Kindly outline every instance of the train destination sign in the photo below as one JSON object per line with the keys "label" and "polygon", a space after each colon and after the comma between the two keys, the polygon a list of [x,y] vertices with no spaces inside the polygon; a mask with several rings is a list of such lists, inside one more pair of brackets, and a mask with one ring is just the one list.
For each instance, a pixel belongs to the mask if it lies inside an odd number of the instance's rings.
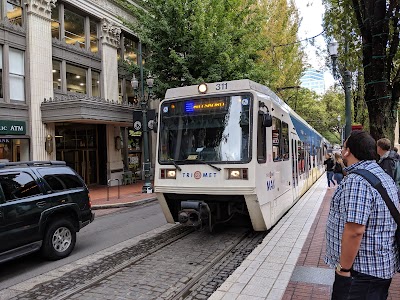
{"label": "train destination sign", "polygon": [[207,102],[197,101],[199,102],[190,101],[186,101],[185,104],[184,108],[186,113],[190,113],[191,112],[208,110],[213,109],[223,109],[225,106],[225,101],[218,99],[218,100]]}

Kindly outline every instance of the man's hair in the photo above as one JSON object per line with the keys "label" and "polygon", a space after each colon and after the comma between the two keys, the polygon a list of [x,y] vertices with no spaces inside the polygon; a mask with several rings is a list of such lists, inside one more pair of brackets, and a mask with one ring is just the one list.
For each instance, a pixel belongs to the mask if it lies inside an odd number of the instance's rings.
{"label": "man's hair", "polygon": [[393,150],[397,153],[398,152],[398,148],[397,147],[393,147]]}
{"label": "man's hair", "polygon": [[368,132],[364,131],[352,131],[350,135],[346,141],[346,147],[350,149],[351,153],[359,160],[376,160],[378,157],[376,143],[374,139]]}
{"label": "man's hair", "polygon": [[379,146],[382,150],[386,151],[390,150],[391,146],[391,141],[389,139],[385,138],[382,138],[377,141],[377,146]]}

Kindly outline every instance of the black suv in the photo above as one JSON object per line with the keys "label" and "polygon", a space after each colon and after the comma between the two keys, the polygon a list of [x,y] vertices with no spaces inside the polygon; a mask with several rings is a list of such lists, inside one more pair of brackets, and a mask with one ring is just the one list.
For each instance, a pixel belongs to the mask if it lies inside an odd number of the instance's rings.
{"label": "black suv", "polygon": [[65,162],[59,161],[0,163],[0,263],[41,249],[43,255],[50,260],[56,260],[68,256],[74,248],[76,240],[76,232],[94,220],[94,213],[92,213],[88,189],[82,179],[71,168],[67,167]]}

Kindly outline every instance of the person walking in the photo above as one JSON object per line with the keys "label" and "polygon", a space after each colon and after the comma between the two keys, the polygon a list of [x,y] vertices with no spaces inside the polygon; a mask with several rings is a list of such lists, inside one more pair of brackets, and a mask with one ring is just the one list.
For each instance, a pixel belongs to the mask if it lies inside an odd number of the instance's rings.
{"label": "person walking", "polygon": [[343,171],[344,166],[343,161],[339,153],[335,153],[334,158],[335,156],[335,163],[333,171],[334,173],[333,178],[336,182],[337,185],[341,185],[340,184],[344,176],[344,169]]}
{"label": "person walking", "polygon": [[326,165],[326,171],[328,183],[328,189],[331,189],[331,182],[333,186],[332,187],[336,184],[335,183],[333,180],[334,171],[333,173],[334,167],[334,162],[332,158],[332,154],[330,153],[329,152],[326,156],[326,160],[324,161],[324,165]]}
{"label": "person walking", "polygon": [[332,291],[332,300],[353,299],[378,300],[387,299],[389,287],[393,276],[399,268],[398,257],[398,251],[395,240],[396,224],[379,192],[362,176],[351,172],[360,169],[367,170],[376,176],[381,182],[397,209],[399,208],[399,200],[395,183],[382,169],[376,162],[376,143],[370,134],[364,131],[353,131],[345,142],[342,151],[342,156],[347,174],[342,183],[336,190],[332,198],[326,228],[326,251],[325,262],[331,267],[335,267],[335,278]]}
{"label": "person walking", "polygon": [[395,172],[397,157],[398,154],[394,151],[390,150],[391,146],[391,143],[389,139],[385,138],[382,138],[377,141],[377,152],[380,157],[378,161],[378,163],[382,168],[391,178],[395,180]]}

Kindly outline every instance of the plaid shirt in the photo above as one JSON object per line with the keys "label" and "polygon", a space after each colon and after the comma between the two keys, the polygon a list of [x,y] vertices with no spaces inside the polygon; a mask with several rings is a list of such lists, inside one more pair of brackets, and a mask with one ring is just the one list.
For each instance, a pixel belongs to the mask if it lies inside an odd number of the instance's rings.
{"label": "plaid shirt", "polygon": [[[395,233],[397,226],[384,201],[377,190],[371,186],[369,182],[361,176],[356,174],[348,174],[343,180],[340,185],[336,190],[331,201],[330,210],[327,222],[326,233],[326,254],[325,261],[330,267],[334,267],[339,262],[340,256],[342,235],[345,223],[350,222],[360,224],[366,226],[359,250],[354,260],[353,269],[358,272],[385,279],[392,278],[399,266],[398,259],[399,254],[395,242]],[[361,161],[344,169],[348,172],[357,169],[365,169],[371,172],[381,180],[384,187],[397,208],[399,208],[399,201],[396,187],[394,182],[375,161]]]}

